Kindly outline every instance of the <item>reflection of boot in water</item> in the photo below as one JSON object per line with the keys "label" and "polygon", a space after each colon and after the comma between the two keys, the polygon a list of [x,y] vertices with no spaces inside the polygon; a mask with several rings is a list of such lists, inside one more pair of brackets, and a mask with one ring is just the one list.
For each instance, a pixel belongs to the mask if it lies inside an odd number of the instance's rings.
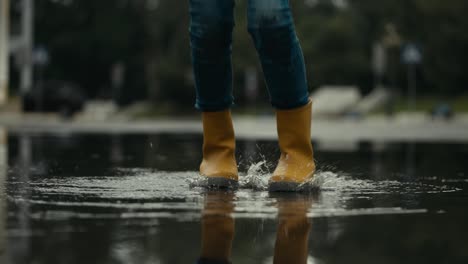
{"label": "reflection of boot in water", "polygon": [[212,264],[230,263],[231,251],[234,234],[234,220],[231,215],[234,209],[233,199],[234,195],[232,193],[220,192],[209,192],[205,198],[205,205],[202,214],[202,247],[201,256],[198,263],[203,264],[203,263]]}
{"label": "reflection of boot in water", "polygon": [[297,196],[281,197],[278,198],[279,220],[275,249],[274,263],[283,264],[281,263],[302,264],[307,263],[308,253],[308,238],[311,227],[311,223],[307,216],[308,209],[311,207],[312,201],[311,196],[301,195],[295,195]]}

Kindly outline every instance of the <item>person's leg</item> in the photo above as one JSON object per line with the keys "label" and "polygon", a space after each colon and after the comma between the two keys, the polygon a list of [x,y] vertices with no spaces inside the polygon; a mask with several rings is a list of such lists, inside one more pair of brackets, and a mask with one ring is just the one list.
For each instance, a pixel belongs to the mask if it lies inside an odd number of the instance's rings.
{"label": "person's leg", "polygon": [[196,108],[202,111],[218,111],[227,109],[233,104],[232,87],[232,74],[231,57],[232,35],[234,24],[234,18],[233,14],[234,0],[190,0],[190,16],[191,14],[190,29],[191,48],[196,92]]}
{"label": "person's leg", "polygon": [[196,92],[196,108],[202,111],[203,129],[203,159],[200,166],[200,175],[207,177],[201,184],[207,187],[213,187],[228,188],[237,186],[238,174],[237,165],[235,157],[235,136],[229,107],[233,104],[232,89],[232,77],[231,54],[232,31],[234,26],[233,10],[234,6],[234,0],[190,0],[190,12],[191,16],[190,31],[192,55]]}
{"label": "person's leg", "polygon": [[296,191],[307,181],[312,178],[315,172],[315,165],[311,140],[311,111],[312,105],[309,97],[304,60],[301,48],[296,34],[293,20],[288,0],[249,0],[248,16],[249,22],[248,29],[253,39],[260,58],[268,88],[272,105],[276,108],[277,126],[281,156],[269,184],[269,191]]}
{"label": "person's leg", "polygon": [[278,109],[290,109],[306,105],[309,99],[308,87],[302,50],[296,35],[294,24],[288,0],[249,0],[248,15],[248,29],[253,39],[260,58],[269,92],[272,105]]}

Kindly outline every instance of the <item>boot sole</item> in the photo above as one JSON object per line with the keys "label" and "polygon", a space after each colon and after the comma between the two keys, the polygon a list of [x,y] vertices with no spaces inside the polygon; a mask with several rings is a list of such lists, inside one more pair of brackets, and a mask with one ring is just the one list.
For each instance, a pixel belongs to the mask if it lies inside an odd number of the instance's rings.
{"label": "boot sole", "polygon": [[314,186],[312,185],[293,182],[270,182],[268,187],[268,191],[271,192],[294,192],[311,193],[320,192],[320,188],[318,186]]}
{"label": "boot sole", "polygon": [[238,181],[236,180],[219,177],[208,177],[202,181],[199,185],[201,187],[209,189],[238,189],[239,185]]}
{"label": "boot sole", "polygon": [[300,189],[300,185],[299,183],[291,182],[270,182],[268,186],[268,191],[271,192],[296,192],[301,191]]}

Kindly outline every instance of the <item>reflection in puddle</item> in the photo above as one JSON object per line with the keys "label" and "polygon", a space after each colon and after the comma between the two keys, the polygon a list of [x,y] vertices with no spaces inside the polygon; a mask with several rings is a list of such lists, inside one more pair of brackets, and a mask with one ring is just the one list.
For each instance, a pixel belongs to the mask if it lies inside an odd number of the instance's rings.
{"label": "reflection in puddle", "polygon": [[6,154],[0,161],[6,165],[0,173],[2,193],[0,207],[0,263],[193,263],[202,256],[229,257],[233,263],[284,263],[283,258],[300,263],[406,263],[466,263],[468,243],[463,234],[467,233],[467,182],[466,178],[468,145],[419,144],[410,148],[405,144],[382,145],[371,143],[358,144],[356,149],[342,151],[338,148],[317,151],[320,169],[312,183],[322,190],[312,196],[279,194],[269,194],[266,190],[268,178],[278,154],[275,142],[239,141],[238,155],[241,165],[240,189],[231,193],[211,193],[199,188],[190,188],[190,184],[198,180],[196,169],[200,160],[201,136],[144,135],[114,136],[90,135],[56,136],[50,135],[12,134],[1,146]]}
{"label": "reflection in puddle", "polygon": [[[313,202],[313,196],[308,194],[278,194],[275,200],[275,206],[278,210],[278,224],[274,248],[273,259],[264,263],[286,263],[305,264],[309,258],[308,251],[308,240],[311,227],[311,220],[306,216],[311,207]],[[230,263],[232,247],[235,231],[235,221],[232,215],[235,210],[235,193],[225,192],[210,191],[205,194],[204,205],[202,212],[201,227],[201,250],[200,257],[197,263]]]}
{"label": "reflection in puddle", "polygon": [[[153,172],[147,169],[118,169],[114,176],[84,177],[56,177],[35,179],[27,185],[20,181],[9,181],[10,190],[9,195],[10,201],[19,204],[27,204],[47,207],[47,211],[32,216],[51,219],[78,218],[151,218],[159,217],[166,218],[199,219],[199,210],[203,207],[202,188],[190,188],[188,184],[198,177],[197,172]],[[349,176],[341,176],[332,172],[319,172],[315,177],[320,184],[321,191],[314,205],[314,212],[308,215],[312,217],[381,214],[397,214],[426,212],[425,208],[419,206],[406,208],[400,206],[376,207],[369,208],[352,205],[355,200],[386,199],[391,202],[401,195],[433,194],[455,192],[461,190],[456,188],[443,185],[432,185],[418,182],[378,181],[354,179]],[[234,213],[235,217],[252,218],[274,218],[277,210],[271,206],[273,200],[265,189],[268,178],[267,174],[250,175],[241,176],[241,183],[240,190],[236,192],[234,197],[236,206]],[[97,212],[89,213],[86,208],[93,208]],[[259,185],[253,186],[254,182]]]}

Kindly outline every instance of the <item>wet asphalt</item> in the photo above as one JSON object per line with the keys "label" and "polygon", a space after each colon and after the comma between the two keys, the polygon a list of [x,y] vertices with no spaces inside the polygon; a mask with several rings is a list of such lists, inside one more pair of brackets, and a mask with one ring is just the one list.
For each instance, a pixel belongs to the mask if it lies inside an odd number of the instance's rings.
{"label": "wet asphalt", "polygon": [[307,194],[271,194],[266,191],[266,184],[279,154],[276,142],[268,140],[238,140],[237,155],[241,174],[240,189],[233,191],[217,191],[189,187],[197,177],[197,170],[201,157],[201,134],[87,134],[11,132],[6,134],[0,148],[0,263],[204,263],[214,259],[238,263],[468,263],[468,226],[468,144],[456,143],[407,142],[395,143],[361,142],[350,144],[335,142],[314,142],[321,191]]}

